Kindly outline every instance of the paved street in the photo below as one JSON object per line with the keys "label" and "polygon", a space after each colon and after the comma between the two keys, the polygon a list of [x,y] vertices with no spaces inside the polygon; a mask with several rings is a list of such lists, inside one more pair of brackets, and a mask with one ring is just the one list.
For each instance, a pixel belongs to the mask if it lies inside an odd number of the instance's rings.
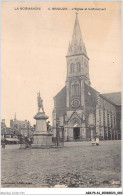
{"label": "paved street", "polygon": [[19,149],[19,145],[7,145],[5,149],[1,149],[1,155],[2,171],[1,175],[2,183],[2,187],[51,187],[57,185],[65,185],[69,187],[119,187],[121,180],[121,141],[101,141],[99,146],[91,146],[91,142],[72,142],[66,143],[64,148],[38,149]]}

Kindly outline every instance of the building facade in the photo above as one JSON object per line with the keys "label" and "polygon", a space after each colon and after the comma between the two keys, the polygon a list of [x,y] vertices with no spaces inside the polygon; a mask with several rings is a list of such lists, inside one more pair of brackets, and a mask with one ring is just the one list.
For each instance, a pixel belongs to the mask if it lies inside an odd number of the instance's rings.
{"label": "building facade", "polygon": [[101,139],[111,140],[114,139],[121,139],[121,94],[120,92],[105,94],[101,94],[97,91],[91,87],[91,84],[89,76],[89,58],[87,54],[86,48],[83,40],[79,23],[77,13],[76,16],[71,43],[69,44],[68,51],[66,58],[67,64],[67,74],[65,87],[54,97],[53,123],[54,135],[55,137],[56,132],[55,132],[58,125],[64,128],[64,137],[66,141],[81,140],[90,140],[91,138],[98,137]]}
{"label": "building facade", "polygon": [[13,121],[13,119],[10,120],[10,128],[11,128],[15,129],[13,128],[19,129],[23,129],[29,127],[27,126],[31,127],[30,122],[26,120],[23,121],[19,120],[16,119],[16,113]]}
{"label": "building facade", "polygon": [[12,118],[10,121],[10,128],[14,130],[16,129],[20,131],[20,133],[24,136],[31,136],[33,134],[34,130],[29,121],[25,120],[24,121],[18,120],[16,118],[16,113],[15,116],[14,121]]}
{"label": "building facade", "polygon": [[6,127],[5,119],[2,119],[1,124],[1,129]]}

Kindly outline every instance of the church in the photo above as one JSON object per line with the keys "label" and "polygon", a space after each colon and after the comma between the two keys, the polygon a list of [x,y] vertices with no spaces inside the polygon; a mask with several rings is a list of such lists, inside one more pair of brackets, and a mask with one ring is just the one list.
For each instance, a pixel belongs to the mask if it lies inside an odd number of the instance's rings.
{"label": "church", "polygon": [[101,140],[114,140],[121,139],[121,92],[102,94],[91,87],[91,84],[89,76],[89,59],[84,42],[82,36],[78,18],[78,15],[76,14],[75,22],[73,31],[72,40],[69,44],[68,50],[66,58],[67,64],[67,74],[65,86],[54,98],[53,121],[53,129],[57,129],[58,126],[64,129],[64,141],[75,141],[90,140],[97,137]]}

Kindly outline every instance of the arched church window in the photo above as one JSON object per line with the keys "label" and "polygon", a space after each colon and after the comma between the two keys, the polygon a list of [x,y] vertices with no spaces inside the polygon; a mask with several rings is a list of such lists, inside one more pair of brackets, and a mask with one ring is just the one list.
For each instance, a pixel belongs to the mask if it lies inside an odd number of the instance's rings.
{"label": "arched church window", "polygon": [[72,98],[74,98],[80,96],[80,84],[76,81],[74,81],[71,86],[71,92]]}
{"label": "arched church window", "polygon": [[77,72],[81,72],[81,63],[79,62],[77,62],[76,65]]}
{"label": "arched church window", "polygon": [[73,73],[74,71],[74,63],[71,63],[70,66],[70,72]]}

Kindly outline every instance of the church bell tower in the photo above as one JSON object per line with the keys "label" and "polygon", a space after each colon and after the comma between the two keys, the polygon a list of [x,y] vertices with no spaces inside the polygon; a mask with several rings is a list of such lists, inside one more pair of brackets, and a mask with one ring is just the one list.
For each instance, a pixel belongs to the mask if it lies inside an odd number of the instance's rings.
{"label": "church bell tower", "polygon": [[78,13],[76,13],[76,15],[73,32],[72,39],[72,40],[69,44],[68,50],[66,58],[67,62],[67,69],[66,88],[66,104],[67,110],[72,110],[84,109],[84,104],[85,106],[84,99],[84,87],[85,83],[88,85],[90,85],[89,73],[89,60],[85,46],[85,44],[84,44],[81,31],[78,18]]}

